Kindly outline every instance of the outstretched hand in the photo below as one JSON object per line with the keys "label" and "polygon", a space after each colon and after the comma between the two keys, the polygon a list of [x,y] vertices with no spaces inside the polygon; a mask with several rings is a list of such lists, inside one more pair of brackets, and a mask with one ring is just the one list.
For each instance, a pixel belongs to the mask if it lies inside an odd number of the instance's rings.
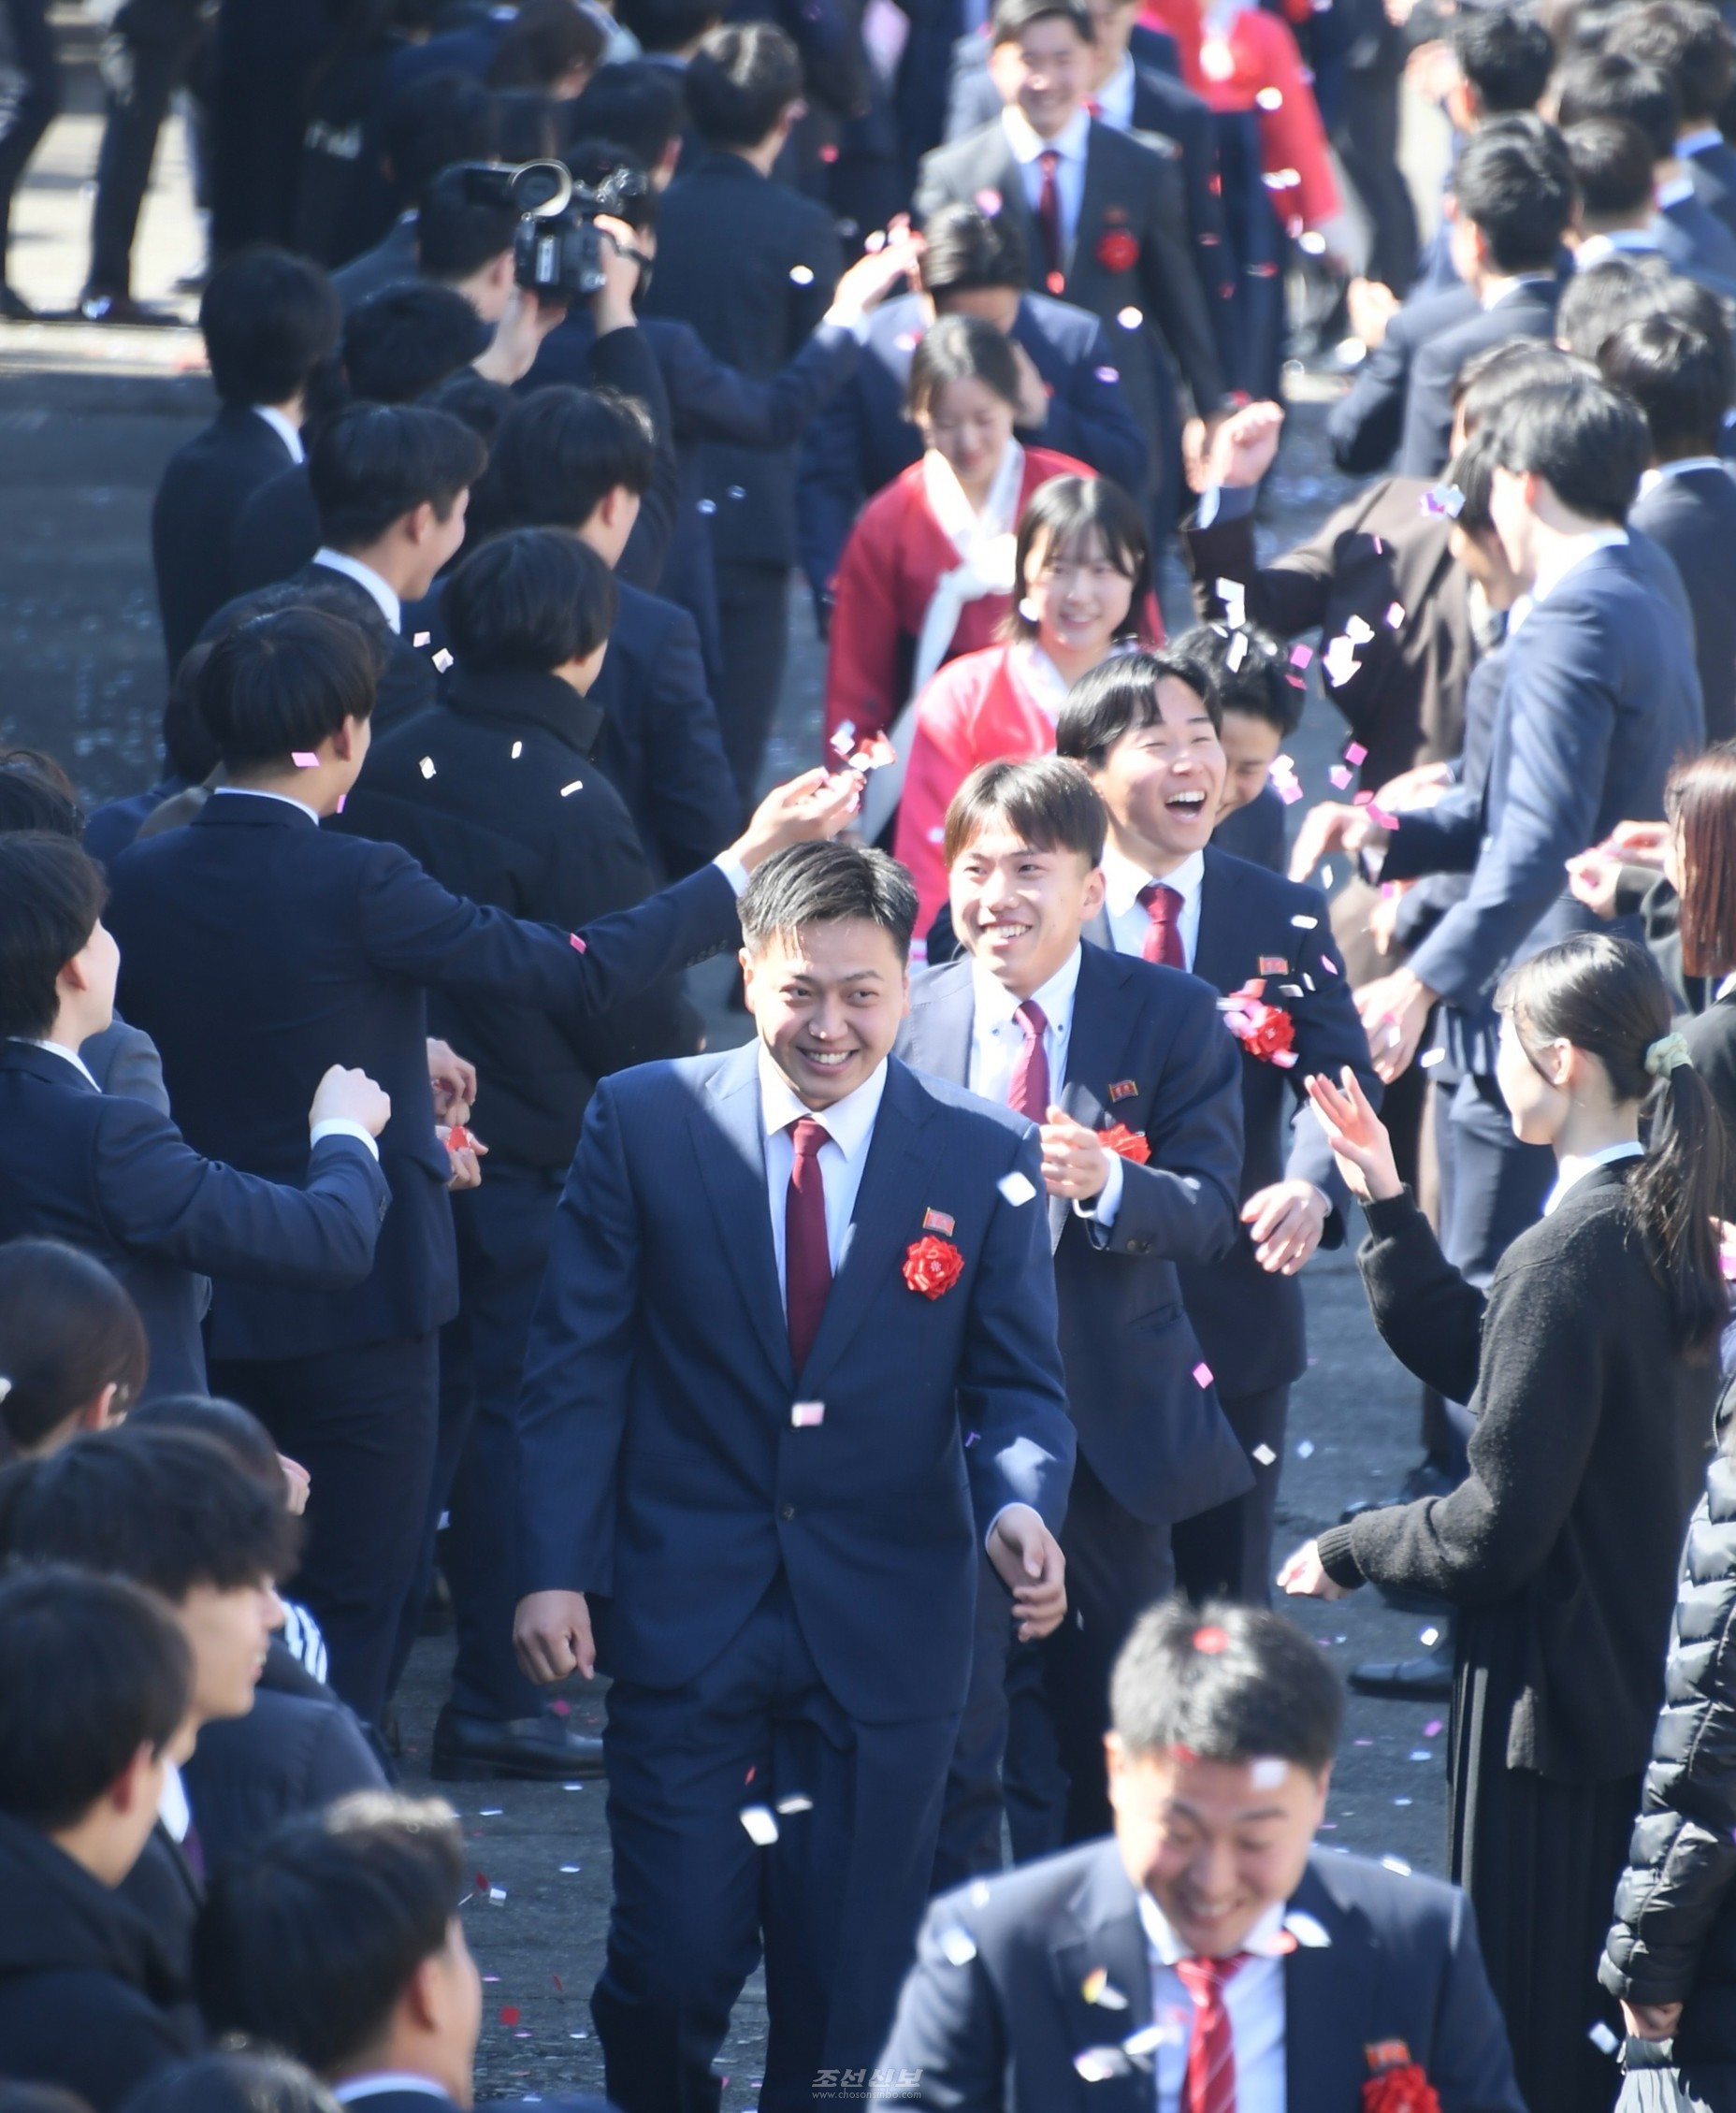
{"label": "outstretched hand", "polygon": [[1361,1201],[1384,1200],[1403,1193],[1389,1136],[1353,1070],[1348,1064],[1341,1073],[1342,1085],[1335,1085],[1325,1074],[1310,1075],[1304,1086],[1349,1188]]}

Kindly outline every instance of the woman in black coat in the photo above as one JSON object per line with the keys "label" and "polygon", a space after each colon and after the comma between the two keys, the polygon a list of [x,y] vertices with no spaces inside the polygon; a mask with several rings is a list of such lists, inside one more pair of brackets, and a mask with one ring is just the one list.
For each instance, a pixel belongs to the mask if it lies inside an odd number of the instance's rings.
{"label": "woman in black coat", "polygon": [[1369,1232],[1358,1259],[1382,1336],[1418,1378],[1472,1407],[1468,1478],[1448,1497],[1364,1512],[1296,1552],[1279,1580],[1288,1591],[1333,1599],[1365,1582],[1446,1599],[1460,1611],[1450,1772],[1451,1870],[1472,1895],[1491,1980],[1507,2018],[1521,2091],[1533,2113],[1599,2113],[1614,2100],[1619,2074],[1588,2035],[1620,2022],[1597,1988],[1596,1966],[1662,1688],[1662,1661],[1683,1530],[1703,1474],[1712,1428],[1713,1350],[1725,1310],[1715,1236],[1722,1138],[1715,1112],[1675,1033],[1663,980],[1643,948],[1599,933],[1554,945],[1512,972],[1502,991],[1498,1080],[1520,1138],[1554,1148],[1560,1174],[1542,1218],[1507,1249],[1485,1295],[1451,1267],[1397,1178],[1385,1132],[1354,1082],[1309,1081],[1347,1182],[1364,1199]]}

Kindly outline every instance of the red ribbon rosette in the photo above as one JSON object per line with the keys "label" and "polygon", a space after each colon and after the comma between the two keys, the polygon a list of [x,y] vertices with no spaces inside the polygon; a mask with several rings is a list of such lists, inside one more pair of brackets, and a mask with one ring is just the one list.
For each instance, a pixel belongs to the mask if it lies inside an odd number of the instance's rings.
{"label": "red ribbon rosette", "polygon": [[930,1235],[911,1243],[907,1249],[903,1266],[904,1278],[908,1287],[932,1300],[937,1299],[952,1287],[962,1271],[965,1260],[956,1245]]}
{"label": "red ribbon rosette", "polygon": [[1145,1135],[1132,1130],[1123,1123],[1119,1122],[1097,1133],[1099,1142],[1106,1150],[1137,1164],[1147,1164],[1150,1158],[1150,1143]]}
{"label": "red ribbon rosette", "polygon": [[1439,2097],[1420,2064],[1408,2062],[1382,2068],[1364,2083],[1361,2096],[1362,2113],[1441,2113]]}
{"label": "red ribbon rosette", "polygon": [[1126,228],[1112,228],[1102,235],[1096,246],[1096,258],[1108,271],[1121,272],[1131,270],[1138,263],[1140,248],[1137,239]]}
{"label": "red ribbon rosette", "polygon": [[1266,1004],[1257,996],[1258,983],[1221,1002],[1230,1032],[1241,1041],[1249,1055],[1286,1069],[1295,1064],[1295,1020],[1285,1009]]}

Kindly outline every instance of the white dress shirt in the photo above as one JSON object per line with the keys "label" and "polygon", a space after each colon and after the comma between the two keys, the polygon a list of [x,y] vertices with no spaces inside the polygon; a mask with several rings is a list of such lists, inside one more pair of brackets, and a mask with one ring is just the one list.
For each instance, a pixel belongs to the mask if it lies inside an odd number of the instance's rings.
{"label": "white dress shirt", "polygon": [[1150,922],[1148,911],[1137,900],[1138,891],[1155,880],[1182,896],[1182,906],[1177,922],[1186,968],[1192,970],[1196,953],[1201,910],[1201,891],[1205,872],[1203,851],[1194,852],[1168,875],[1153,876],[1126,858],[1112,842],[1106,847],[1102,862],[1106,879],[1106,916],[1116,951],[1141,956]]}
{"label": "white dress shirt", "polygon": [[1699,471],[1714,470],[1729,475],[1731,465],[1721,457],[1714,456],[1697,456],[1675,459],[1649,468],[1641,475],[1640,491],[1643,496],[1666,479]]}
{"label": "white dress shirt", "polygon": [[788,1126],[805,1117],[818,1122],[829,1134],[817,1155],[824,1191],[829,1255],[834,1279],[846,1252],[857,1197],[886,1082],[887,1064],[884,1060],[862,1084],[825,1110],[808,1109],[761,1044],[758,1056],[768,1202],[780,1296],[786,1296],[786,1212],[795,1149]]}
{"label": "white dress shirt", "polygon": [[158,1820],[176,1843],[184,1843],[192,1826],[191,1807],[179,1765],[166,1760],[158,1808]]}
{"label": "white dress shirt", "polygon": [[1130,53],[1124,52],[1116,70],[1094,94],[1097,121],[1121,133],[1131,131],[1136,85],[1136,71]]}
{"label": "white dress shirt", "polygon": [[1060,156],[1056,173],[1063,259],[1075,239],[1083,197],[1090,123],[1089,112],[1081,106],[1053,138],[1041,139],[1017,106],[1009,103],[1002,110],[1004,134],[1020,166],[1027,204],[1034,214],[1042,189],[1043,176],[1039,155],[1049,151]]}
{"label": "white dress shirt", "polygon": [[1565,540],[1552,561],[1539,565],[1528,598],[1532,606],[1543,601],[1572,572],[1593,556],[1605,549],[1627,545],[1630,540],[1625,529],[1613,526],[1587,531]]}
{"label": "white dress shirt", "polygon": [[1686,201],[1694,195],[1692,179],[1685,173],[1656,185],[1655,189],[1655,202],[1660,213],[1671,206]]}
{"label": "white dress shirt", "polygon": [[1547,284],[1553,282],[1553,272],[1517,274],[1511,277],[1497,279],[1487,285],[1479,297],[1480,306],[1486,311],[1497,308],[1522,287],[1534,284]]}
{"label": "white dress shirt", "polygon": [[401,603],[395,588],[370,567],[353,557],[323,545],[314,555],[312,562],[343,574],[364,587],[374,601],[391,630],[396,633],[401,631]]}
{"label": "white dress shirt", "polygon": [[298,465],[306,460],[305,452],[299,428],[276,406],[255,405],[251,408],[281,439],[293,464]]}
{"label": "white dress shirt", "polygon": [[[968,1085],[973,1093],[1007,1106],[1014,1074],[1025,1046],[1025,1032],[1017,1016],[1021,1001],[996,979],[978,961],[972,961],[974,1005]],[[1052,1100],[1058,1100],[1064,1078],[1082,948],[1077,946],[1060,969],[1031,996],[1046,1019],[1043,1039]],[[1108,1180],[1088,1208],[1076,1201],[1074,1209],[1107,1227],[1114,1223],[1122,1193],[1124,1171],[1121,1156],[1110,1152]]]}
{"label": "white dress shirt", "polygon": [[14,1036],[9,1038],[47,1050],[62,1058],[81,1074],[99,1092],[100,1086],[76,1049],[64,1044],[42,1038]]}
{"label": "white dress shirt", "polygon": [[[1287,2089],[1285,2060],[1286,2012],[1282,1956],[1288,1947],[1283,1930],[1285,1904],[1276,1903],[1254,1924],[1241,1948],[1250,1955],[1223,1986],[1223,2001],[1230,2023],[1235,2057],[1237,2113],[1286,2113]],[[1176,1961],[1190,1956],[1150,1894],[1141,1889],[1138,1900],[1151,1975],[1152,2021],[1161,2033],[1154,2052],[1156,2113],[1179,2113],[1196,2008],[1176,1968]]]}
{"label": "white dress shirt", "polygon": [[1544,1201],[1541,1213],[1545,1217],[1552,1216],[1571,1191],[1598,1168],[1633,1157],[1644,1156],[1644,1146],[1637,1141],[1629,1140],[1608,1146],[1589,1153],[1566,1157],[1560,1162],[1557,1180]]}
{"label": "white dress shirt", "polygon": [[431,2078],[411,2072],[374,2072],[356,2076],[331,2086],[331,2095],[341,2105],[349,2105],[366,2097],[391,2092],[415,2092],[450,2102],[450,2094],[442,2085]]}
{"label": "white dress shirt", "polygon": [[1678,137],[1675,148],[1677,159],[1689,159],[1723,144],[1723,136],[1719,127],[1708,125]]}
{"label": "white dress shirt", "polygon": [[307,816],[318,825],[322,819],[319,811],[307,803],[289,795],[258,788],[226,785],[212,788],[213,796],[239,797],[250,797],[275,801],[292,807]]}

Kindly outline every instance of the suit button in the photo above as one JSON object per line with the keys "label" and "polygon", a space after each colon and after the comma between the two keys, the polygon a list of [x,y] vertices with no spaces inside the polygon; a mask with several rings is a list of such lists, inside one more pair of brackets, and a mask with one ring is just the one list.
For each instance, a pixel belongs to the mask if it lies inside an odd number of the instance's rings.
{"label": "suit button", "polygon": [[787,1521],[794,1519],[796,1515],[796,1508],[789,1504],[781,1505],[779,1514],[781,1518]]}

